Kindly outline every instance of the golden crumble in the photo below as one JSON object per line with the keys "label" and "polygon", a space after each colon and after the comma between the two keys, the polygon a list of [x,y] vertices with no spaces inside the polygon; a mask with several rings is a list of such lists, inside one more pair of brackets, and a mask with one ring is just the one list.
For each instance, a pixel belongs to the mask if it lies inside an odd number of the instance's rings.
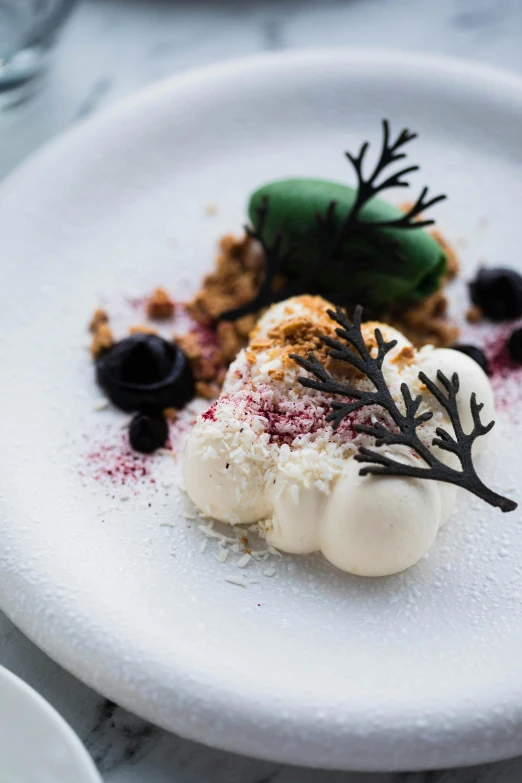
{"label": "golden crumble", "polygon": [[146,324],[140,324],[138,325],[134,325],[130,327],[129,332],[131,335],[136,334],[142,334],[157,335],[158,333],[156,329]]}
{"label": "golden crumble", "polygon": [[114,343],[114,338],[111,330],[107,323],[100,323],[94,332],[90,348],[91,355],[94,359],[98,358],[103,351],[111,348]]}
{"label": "golden crumble", "polygon": [[98,307],[94,313],[89,324],[89,332],[95,333],[100,326],[108,323],[109,319],[108,315],[104,309]]}
{"label": "golden crumble", "polygon": [[173,317],[175,310],[175,305],[167,292],[164,288],[157,287],[147,300],[146,305],[146,310],[147,316],[153,320],[168,320]]}

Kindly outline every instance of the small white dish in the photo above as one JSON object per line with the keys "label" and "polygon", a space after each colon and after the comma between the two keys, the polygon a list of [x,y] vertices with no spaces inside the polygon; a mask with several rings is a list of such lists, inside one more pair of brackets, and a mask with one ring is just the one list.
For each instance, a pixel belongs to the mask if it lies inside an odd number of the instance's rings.
{"label": "small white dish", "polygon": [[[212,263],[217,237],[242,226],[248,193],[261,182],[293,174],[352,180],[342,152],[357,149],[366,137],[378,144],[380,119],[387,116],[396,132],[405,125],[420,133],[410,154],[423,168],[411,183],[416,192],[424,184],[451,197],[435,211],[439,226],[450,241],[467,238],[460,252],[464,281],[483,258],[521,268],[522,138],[522,82],[511,75],[457,61],[381,51],[306,51],[260,57],[196,72],[158,85],[64,136],[23,167],[1,188],[0,397],[0,603],[9,616],[51,656],[98,691],[153,722],[188,737],[237,752],[299,764],[344,769],[403,770],[475,763],[522,753],[522,622],[522,528],[519,511],[506,516],[465,495],[426,559],[405,573],[374,581],[349,576],[328,566],[320,557],[274,559],[275,576],[265,576],[266,563],[237,568],[237,555],[220,564],[195,520],[185,519],[169,456],[162,459],[157,484],[138,485],[139,492],[94,479],[85,455],[112,442],[125,417],[111,409],[101,410],[86,345],[88,316],[103,299],[142,294],[161,283],[177,294],[196,285]],[[521,431],[517,416],[500,413],[492,444],[481,465],[493,487],[520,500]],[[212,218],[204,208],[211,202],[220,208]]]}
{"label": "small white dish", "polygon": [[54,708],[29,686],[5,668],[0,667],[0,777],[7,782],[20,783],[96,783],[102,782],[91,758],[76,735]]}

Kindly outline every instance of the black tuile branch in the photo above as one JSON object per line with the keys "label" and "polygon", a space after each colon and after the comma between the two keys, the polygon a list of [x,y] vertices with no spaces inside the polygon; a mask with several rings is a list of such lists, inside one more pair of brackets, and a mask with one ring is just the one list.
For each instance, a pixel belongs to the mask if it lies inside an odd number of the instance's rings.
{"label": "black tuile branch", "polygon": [[265,264],[265,275],[259,291],[253,299],[237,308],[224,312],[219,316],[219,320],[232,321],[290,297],[310,291],[319,272],[329,268],[339,257],[340,252],[349,237],[358,234],[366,234],[374,241],[386,247],[392,263],[400,264],[402,257],[399,245],[392,239],[382,234],[382,229],[418,229],[432,225],[435,221],[431,219],[418,220],[419,215],[447,197],[441,195],[428,199],[428,187],[424,188],[411,208],[398,218],[384,221],[364,221],[361,213],[370,200],[383,191],[409,185],[404,177],[420,168],[416,165],[403,168],[380,182],[379,178],[390,165],[406,157],[403,147],[418,136],[406,128],[402,130],[394,141],[390,139],[389,121],[382,119],[382,139],[380,155],[369,176],[365,178],[363,166],[370,144],[364,141],[357,156],[349,152],[345,153],[356,173],[356,198],[348,215],[339,227],[335,219],[337,205],[335,201],[330,203],[324,215],[317,213],[314,237],[319,249],[317,260],[305,274],[276,292],[273,280],[284,271],[297,252],[296,248],[284,249],[284,235],[280,232],[272,243],[267,241],[265,229],[269,206],[267,196],[258,210],[258,229],[245,227],[247,234],[259,242],[264,252]]}
{"label": "black tuile branch", "polygon": [[436,375],[441,387],[422,372],[418,376],[429,392],[447,412],[453,428],[454,435],[439,427],[431,444],[454,454],[460,463],[460,470],[451,467],[442,462],[422,441],[417,431],[420,426],[431,419],[433,415],[429,410],[418,415],[422,395],[413,397],[407,384],[400,385],[404,406],[404,414],[395,402],[387,385],[382,369],[384,358],[396,344],[395,340],[386,343],[379,329],[374,332],[378,348],[377,356],[373,358],[367,347],[361,329],[362,307],[356,308],[352,321],[339,307],[336,311],[328,310],[328,314],[340,326],[334,331],[344,342],[325,336],[321,338],[331,349],[329,355],[354,367],[364,374],[374,386],[374,391],[362,390],[334,379],[313,353],[306,359],[295,354],[291,355],[297,364],[315,377],[300,376],[299,381],[304,387],[343,397],[345,401],[332,401],[332,411],[327,418],[336,430],[346,415],[367,406],[376,405],[387,411],[396,429],[392,429],[380,421],[370,425],[356,425],[355,430],[375,438],[376,446],[406,446],[421,458],[426,467],[408,464],[380,452],[361,446],[354,458],[365,465],[360,469],[360,475],[402,476],[440,481],[452,484],[467,490],[491,505],[507,512],[518,508],[515,502],[496,493],[487,487],[477,475],[473,462],[472,449],[476,439],[490,432],[495,423],[483,424],[480,415],[484,405],[477,403],[475,392],[471,395],[470,404],[474,429],[468,434],[463,431],[456,398],[461,384],[456,373],[449,380],[440,370]]}

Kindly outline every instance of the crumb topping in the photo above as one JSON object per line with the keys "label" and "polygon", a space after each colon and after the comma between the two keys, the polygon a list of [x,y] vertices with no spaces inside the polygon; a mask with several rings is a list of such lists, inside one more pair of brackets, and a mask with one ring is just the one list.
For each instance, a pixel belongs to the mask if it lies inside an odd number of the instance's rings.
{"label": "crumb topping", "polygon": [[391,359],[391,363],[397,365],[402,368],[410,366],[414,363],[415,359],[415,351],[412,345],[406,345],[408,346],[403,346],[397,355]]}
{"label": "crumb topping", "polygon": [[89,324],[89,331],[94,334],[100,326],[108,323],[109,319],[108,315],[104,309],[98,307],[94,313]]}
{"label": "crumb topping", "polygon": [[168,320],[173,317],[175,310],[175,305],[167,292],[164,288],[157,287],[147,300],[146,305],[146,310],[147,316],[153,320]]}
{"label": "crumb topping", "polygon": [[254,297],[262,281],[264,273],[264,266],[262,252],[258,244],[245,234],[241,239],[231,235],[226,235],[220,240],[219,249],[214,271],[205,276],[201,289],[189,305],[189,312],[200,323],[213,323],[221,313],[245,303]]}
{"label": "crumb topping", "polygon": [[113,334],[107,322],[99,322],[93,333],[93,337],[91,342],[90,349],[91,354],[94,359],[98,358],[103,351],[111,348],[114,343],[114,339]]}
{"label": "crumb topping", "polygon": [[465,316],[467,321],[472,324],[479,323],[483,318],[483,313],[480,307],[476,305],[472,305],[466,312]]}
{"label": "crumb topping", "polygon": [[129,333],[132,334],[145,334],[156,335],[158,334],[157,330],[153,327],[149,325],[145,324],[141,324],[137,325],[130,326]]}
{"label": "crumb topping", "polygon": [[403,305],[391,308],[387,319],[390,324],[399,330],[418,348],[431,343],[436,347],[449,347],[455,343],[459,334],[459,329],[448,318],[448,301],[443,291],[438,291],[422,301],[407,307]]}
{"label": "crumb topping", "polygon": [[213,399],[219,395],[228,364],[225,359],[215,332],[208,327],[198,324],[185,334],[174,336],[174,340],[186,354],[190,362],[196,384],[196,394],[207,399]]}
{"label": "crumb topping", "polygon": [[[204,278],[201,288],[185,310],[196,325],[185,334],[173,336],[175,340],[189,357],[199,395],[211,400],[219,395],[228,367],[247,345],[246,364],[254,365],[259,353],[274,350],[281,361],[268,371],[271,381],[282,380],[285,373],[293,363],[289,354],[294,353],[304,356],[313,351],[330,372],[342,375],[357,375],[357,371],[343,362],[342,366],[328,355],[329,350],[320,339],[322,335],[335,336],[334,326],[325,311],[322,297],[303,296],[306,312],[287,303],[286,320],[263,332],[257,326],[260,313],[247,315],[233,322],[219,321],[219,315],[229,309],[234,309],[251,300],[258,291],[264,276],[264,263],[262,249],[256,241],[245,234],[241,237],[226,235],[221,239],[214,270]],[[448,303],[443,291],[438,291],[418,304],[395,305],[386,316],[386,321],[401,332],[417,349],[429,343],[441,348],[453,345],[458,337],[458,330],[448,319]],[[89,328],[93,334],[91,352],[94,358],[113,345],[114,339],[108,324],[108,315],[102,308],[94,312]],[[146,315],[153,320],[167,320],[175,314],[175,305],[164,288],[158,287],[145,302]],[[456,255],[440,234],[434,232],[435,237],[448,256],[448,278],[455,276],[458,266]],[[413,361],[410,350],[404,347],[393,360],[398,369],[403,368]],[[130,333],[157,334],[157,330],[147,323],[131,326]],[[368,333],[368,347],[374,348],[373,323],[363,330]],[[285,284],[283,278],[275,284]]]}

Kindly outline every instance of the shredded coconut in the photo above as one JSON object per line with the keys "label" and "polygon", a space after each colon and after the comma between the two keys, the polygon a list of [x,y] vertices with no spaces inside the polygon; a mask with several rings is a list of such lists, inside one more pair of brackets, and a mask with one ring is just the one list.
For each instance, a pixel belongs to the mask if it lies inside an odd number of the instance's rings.
{"label": "shredded coconut", "polygon": [[246,553],[237,561],[236,566],[239,568],[245,568],[248,564],[252,558],[250,554]]}

